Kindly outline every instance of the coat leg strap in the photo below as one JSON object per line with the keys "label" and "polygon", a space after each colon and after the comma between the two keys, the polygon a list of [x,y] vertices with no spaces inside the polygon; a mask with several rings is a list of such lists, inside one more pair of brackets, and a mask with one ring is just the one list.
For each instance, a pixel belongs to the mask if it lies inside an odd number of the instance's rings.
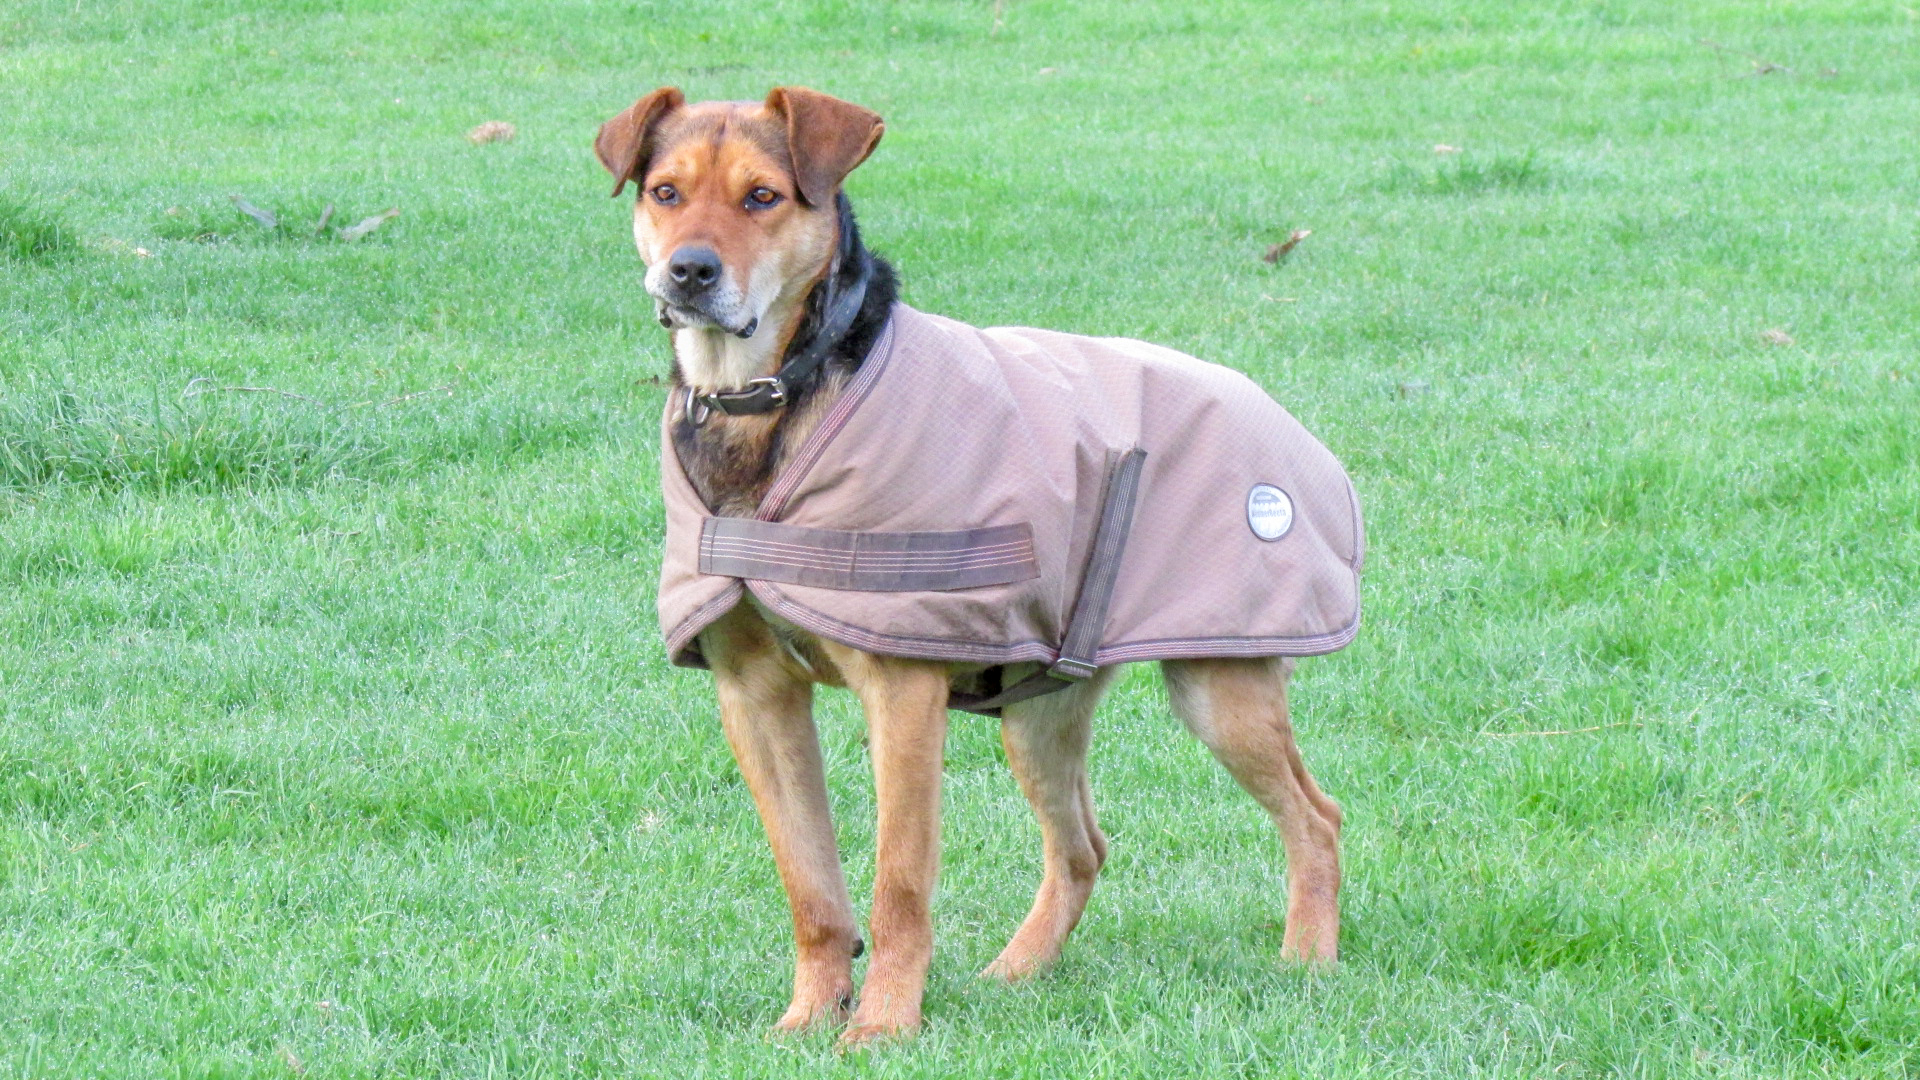
{"label": "coat leg strap", "polygon": [[1057,662],[989,695],[951,694],[949,708],[998,717],[1003,706],[1057,691],[1094,674],[1098,669],[1095,662],[1134,513],[1146,451],[1136,447],[1121,455],[1109,470],[1087,566]]}
{"label": "coat leg strap", "polygon": [[1089,559],[1058,661],[1047,672],[1053,676],[1075,682],[1090,676],[1098,669],[1094,664],[1135,510],[1140,479],[1146,455],[1145,449],[1135,448],[1124,453],[1110,471]]}

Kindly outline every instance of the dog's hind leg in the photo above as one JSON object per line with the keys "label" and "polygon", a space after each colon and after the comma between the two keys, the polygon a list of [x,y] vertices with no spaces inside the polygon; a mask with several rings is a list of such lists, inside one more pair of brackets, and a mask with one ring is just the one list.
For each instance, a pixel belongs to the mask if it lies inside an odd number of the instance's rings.
{"label": "dog's hind leg", "polygon": [[701,646],[714,672],[725,733],[761,817],[790,905],[797,948],[793,998],[776,1027],[788,1031],[844,1021],[852,1002],[852,959],[861,947],[831,819],[819,743],[811,713],[811,683],[792,662],[761,618],[744,603],[703,633]]}
{"label": "dog's hind leg", "polygon": [[931,905],[939,870],[940,808],[949,680],[945,664],[878,656],[822,640],[822,647],[861,701],[867,719],[878,812],[874,892],[870,923],[874,952],[851,1023],[841,1039],[846,1044],[860,1044],[911,1033],[920,1026],[922,1000],[933,948]]}
{"label": "dog's hind leg", "polygon": [[1080,919],[1106,856],[1107,842],[1095,819],[1086,765],[1093,713],[1115,670],[1108,667],[1074,687],[1005,707],[1001,735],[1011,769],[1039,821],[1042,837],[1043,877],[1029,915],[1001,954],[981,975],[1012,981],[1036,973],[1057,958],[1065,940]]}
{"label": "dog's hind leg", "polygon": [[1281,956],[1313,963],[1331,963],[1336,959],[1339,920],[1337,896],[1340,880],[1338,848],[1341,814],[1337,804],[1321,792],[1300,758],[1289,721],[1285,690],[1292,661],[1275,658],[1165,661],[1163,665],[1175,714],[1203,741],[1239,783],[1269,812],[1279,827],[1288,862],[1288,909]]}

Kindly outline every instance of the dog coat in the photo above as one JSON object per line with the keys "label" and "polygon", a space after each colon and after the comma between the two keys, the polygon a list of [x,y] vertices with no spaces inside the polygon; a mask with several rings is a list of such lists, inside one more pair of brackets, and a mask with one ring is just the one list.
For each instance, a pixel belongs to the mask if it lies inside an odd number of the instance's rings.
{"label": "dog coat", "polygon": [[[1252,381],[1238,372],[1147,343],[1016,328],[980,329],[896,304],[867,358],[749,518],[713,516],[683,472],[668,429],[661,440],[666,532],[658,611],[670,658],[682,666],[705,666],[697,635],[750,592],[770,613],[816,635],[879,654],[996,666],[1037,661],[1054,680],[1081,678],[1106,665],[1153,659],[1322,655],[1347,645],[1358,629],[1363,530],[1354,489],[1334,456]],[[955,706],[991,713],[1003,701],[969,702],[956,695]],[[683,391],[670,397],[667,421],[686,403]]]}

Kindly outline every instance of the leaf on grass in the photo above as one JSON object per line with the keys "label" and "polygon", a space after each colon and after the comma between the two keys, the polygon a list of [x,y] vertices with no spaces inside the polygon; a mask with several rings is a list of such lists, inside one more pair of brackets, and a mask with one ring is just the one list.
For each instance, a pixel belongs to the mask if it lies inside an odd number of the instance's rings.
{"label": "leaf on grass", "polygon": [[390,208],[380,213],[369,217],[350,227],[340,230],[339,235],[342,240],[347,241],[357,240],[378,229],[386,223],[399,215],[400,211],[396,208]]}
{"label": "leaf on grass", "polygon": [[1436,144],[1433,148],[1433,152],[1438,155],[1445,155],[1456,154],[1462,152],[1461,148],[1447,144]]}
{"label": "leaf on grass", "polygon": [[513,140],[517,132],[513,123],[497,120],[489,120],[478,125],[467,133],[467,138],[476,145]]}
{"label": "leaf on grass", "polygon": [[233,203],[238,210],[264,228],[273,229],[279,227],[276,215],[269,211],[256,206],[237,194],[231,197]]}
{"label": "leaf on grass", "polygon": [[99,245],[105,251],[117,254],[125,253],[141,258],[149,258],[153,254],[149,250],[143,247],[129,245],[127,242],[114,238],[104,238]]}
{"label": "leaf on grass", "polygon": [[1283,242],[1270,245],[1263,257],[1264,261],[1270,264],[1276,264],[1285,257],[1302,241],[1312,235],[1312,230],[1302,229],[1297,229],[1292,231],[1287,239]]}
{"label": "leaf on grass", "polygon": [[1786,332],[1776,328],[1770,328],[1763,331],[1761,335],[1762,339],[1770,345],[1779,346],[1789,346],[1795,344],[1795,339]]}
{"label": "leaf on grass", "polygon": [[335,211],[334,204],[328,203],[325,207],[315,227],[314,231],[316,235],[323,233],[326,229]]}

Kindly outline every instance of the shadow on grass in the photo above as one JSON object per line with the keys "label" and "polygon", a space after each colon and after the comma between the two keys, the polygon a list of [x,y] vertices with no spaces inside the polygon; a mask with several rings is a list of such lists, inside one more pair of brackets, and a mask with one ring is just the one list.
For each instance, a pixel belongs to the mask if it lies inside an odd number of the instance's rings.
{"label": "shadow on grass", "polygon": [[1540,189],[1550,186],[1552,176],[1533,150],[1521,155],[1498,154],[1484,160],[1464,153],[1425,170],[1402,164],[1394,166],[1381,182],[1382,191],[1396,194],[1466,195]]}
{"label": "shadow on grass", "polygon": [[360,241],[378,233],[397,212],[389,211],[366,216],[366,207],[354,209],[316,198],[298,199],[288,203],[271,200],[272,206],[258,206],[237,195],[222,199],[210,197],[168,207],[149,222],[154,235],[162,240],[208,244],[334,243]]}
{"label": "shadow on grass", "polygon": [[47,263],[73,252],[79,246],[74,233],[57,214],[41,205],[39,200],[19,194],[0,194],[0,260]]}
{"label": "shadow on grass", "polygon": [[1881,958],[1846,954],[1836,949],[1821,950],[1814,956],[1799,948],[1783,969],[1774,971],[1775,989],[1769,1021],[1785,1037],[1816,1049],[1822,1056],[1874,1060],[1893,1067],[1886,1075],[1908,1075],[1920,1062],[1920,1042],[1914,1034],[1920,1024],[1920,997],[1913,992],[1920,983],[1920,952],[1909,949]]}
{"label": "shadow on grass", "polygon": [[157,393],[144,403],[89,399],[68,388],[35,394],[14,394],[0,404],[0,491],[75,486],[106,490],[227,490],[309,486],[333,478],[385,479],[417,473],[437,465],[473,459],[499,460],[588,443],[604,435],[608,416],[568,403],[533,401],[503,393],[467,402],[424,400],[392,407],[335,406],[294,395],[205,393],[194,396]]}

